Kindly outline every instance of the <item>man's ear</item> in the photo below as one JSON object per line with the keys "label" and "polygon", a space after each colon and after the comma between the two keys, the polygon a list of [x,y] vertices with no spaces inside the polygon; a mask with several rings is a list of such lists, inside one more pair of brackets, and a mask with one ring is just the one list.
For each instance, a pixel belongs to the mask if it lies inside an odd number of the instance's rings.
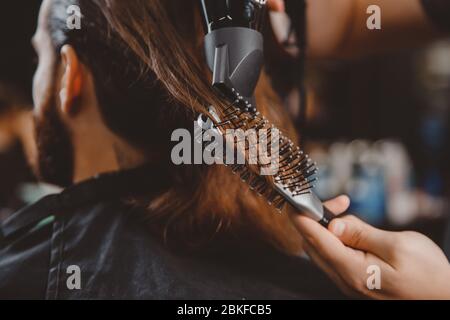
{"label": "man's ear", "polygon": [[74,115],[78,110],[76,110],[77,104],[74,102],[81,96],[83,80],[82,73],[82,67],[77,55],[72,46],[68,45],[64,45],[61,50],[61,58],[63,77],[62,75],[59,97],[60,97],[61,113],[68,115]]}

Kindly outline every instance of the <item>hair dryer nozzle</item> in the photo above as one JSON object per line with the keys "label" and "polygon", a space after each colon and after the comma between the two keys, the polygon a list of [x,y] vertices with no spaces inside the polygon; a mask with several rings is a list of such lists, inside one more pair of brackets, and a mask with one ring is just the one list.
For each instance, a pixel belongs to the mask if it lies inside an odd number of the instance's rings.
{"label": "hair dryer nozzle", "polygon": [[266,14],[265,9],[266,0],[201,0],[208,32],[205,38],[205,49],[207,62],[213,74],[213,86],[228,97],[237,96],[245,97],[254,106],[253,96],[262,68],[264,60],[263,53],[263,38],[260,31]]}

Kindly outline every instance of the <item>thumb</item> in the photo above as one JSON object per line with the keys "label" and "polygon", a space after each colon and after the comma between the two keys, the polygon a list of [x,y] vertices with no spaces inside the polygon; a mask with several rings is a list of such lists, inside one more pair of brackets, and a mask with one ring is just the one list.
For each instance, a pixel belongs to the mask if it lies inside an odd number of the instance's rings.
{"label": "thumb", "polygon": [[382,258],[389,258],[393,244],[391,233],[373,227],[359,219],[353,216],[346,216],[346,217],[334,219],[330,224],[329,229],[332,233],[342,241],[346,246],[374,254]]}

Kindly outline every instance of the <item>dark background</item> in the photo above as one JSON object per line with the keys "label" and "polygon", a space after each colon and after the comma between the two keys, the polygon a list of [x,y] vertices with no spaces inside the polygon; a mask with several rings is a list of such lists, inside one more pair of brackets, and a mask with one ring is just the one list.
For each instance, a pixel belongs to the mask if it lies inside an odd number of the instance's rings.
{"label": "dark background", "polygon": [[[0,15],[0,84],[5,84],[13,87],[19,92],[31,103],[32,78],[35,67],[35,56],[30,41],[36,27],[39,7],[41,1],[35,0],[8,0],[1,3]],[[33,176],[23,154],[22,148],[18,143],[8,152],[0,155],[0,217],[6,218],[10,213],[24,205],[24,203],[18,195],[18,191],[22,183],[27,182],[34,182]],[[0,102],[0,116],[3,116],[4,105]]]}
{"label": "dark background", "polygon": [[37,0],[4,0],[0,12],[0,81],[6,81],[23,89],[31,99],[31,80],[34,70],[34,54],[30,42],[36,28],[38,12],[41,1]]}

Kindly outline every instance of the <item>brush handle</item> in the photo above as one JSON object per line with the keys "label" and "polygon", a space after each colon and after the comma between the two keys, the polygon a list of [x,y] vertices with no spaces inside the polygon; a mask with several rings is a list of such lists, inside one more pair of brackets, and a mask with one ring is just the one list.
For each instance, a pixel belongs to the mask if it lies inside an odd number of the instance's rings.
{"label": "brush handle", "polygon": [[323,208],[324,210],[323,216],[322,220],[319,221],[320,224],[326,228],[328,228],[328,227],[332,220],[340,216],[338,216],[332,213],[329,209],[324,206]]}

